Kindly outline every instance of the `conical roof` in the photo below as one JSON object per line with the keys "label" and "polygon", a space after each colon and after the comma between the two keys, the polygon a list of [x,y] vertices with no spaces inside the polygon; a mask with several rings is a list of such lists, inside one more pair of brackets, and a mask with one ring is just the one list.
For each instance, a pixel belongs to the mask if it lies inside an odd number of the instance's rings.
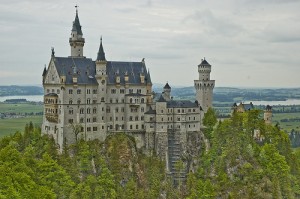
{"label": "conical roof", "polygon": [[76,14],[75,19],[73,22],[73,24],[72,31],[76,31],[78,35],[83,35],[82,32],[80,23],[78,15],[78,10],[76,10]]}
{"label": "conical roof", "polygon": [[97,56],[97,60],[102,61],[106,61],[105,55],[102,43],[102,36],[100,40],[100,45]]}

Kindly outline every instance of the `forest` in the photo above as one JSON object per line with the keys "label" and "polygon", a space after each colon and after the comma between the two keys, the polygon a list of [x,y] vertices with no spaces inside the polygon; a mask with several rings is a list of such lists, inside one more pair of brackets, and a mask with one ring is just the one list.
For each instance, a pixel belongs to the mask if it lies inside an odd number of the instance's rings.
{"label": "forest", "polygon": [[[22,132],[17,132],[11,135],[3,137],[0,141],[0,198],[69,198],[73,199],[118,198],[130,199],[141,198],[149,199],[164,198],[176,199],[183,198],[189,199],[220,198],[300,198],[300,149],[292,150],[289,136],[277,126],[266,125],[261,118],[258,110],[249,111],[245,113],[234,113],[231,118],[218,123],[213,109],[209,109],[203,120],[206,127],[203,133],[209,142],[196,162],[198,168],[193,172],[189,173],[186,181],[174,186],[170,176],[166,174],[165,163],[156,157],[154,152],[150,155],[146,155],[137,149],[133,138],[122,133],[111,135],[102,143],[97,140],[91,141],[78,140],[74,145],[65,145],[61,153],[53,139],[41,134],[41,130],[31,123],[27,124]],[[255,139],[254,130],[259,130],[261,139]]]}

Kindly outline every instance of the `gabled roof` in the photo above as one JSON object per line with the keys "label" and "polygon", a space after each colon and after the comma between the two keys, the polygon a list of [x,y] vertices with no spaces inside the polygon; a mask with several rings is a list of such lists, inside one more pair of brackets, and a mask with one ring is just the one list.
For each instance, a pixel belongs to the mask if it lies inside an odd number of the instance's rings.
{"label": "gabled roof", "polygon": [[209,65],[210,67],[210,64],[204,59],[206,58],[202,59],[201,63],[198,65]]}
{"label": "gabled roof", "polygon": [[157,102],[166,102],[166,101],[162,95],[160,95],[159,100],[158,98]]}
{"label": "gabled roof", "polygon": [[156,110],[153,110],[151,106],[150,105],[150,109],[146,112],[143,114],[156,114]]}
{"label": "gabled roof", "polygon": [[168,101],[167,104],[167,108],[196,108],[198,107],[197,103],[189,101],[190,100],[170,100],[172,101]]}
{"label": "gabled roof", "polygon": [[81,26],[79,20],[78,14],[78,10],[76,10],[76,14],[75,19],[73,22],[73,24],[72,31],[76,31],[78,35],[84,35],[82,33]]}
{"label": "gabled roof", "polygon": [[171,88],[167,82],[166,85],[162,88],[167,89],[171,89]]}
{"label": "gabled roof", "polygon": [[146,69],[145,65],[141,62],[129,62],[111,61],[107,61],[106,70],[107,70],[108,78],[108,84],[115,84],[116,80],[116,77],[117,73],[120,78],[120,84],[125,84],[125,74],[126,75],[128,76],[128,82],[126,82],[126,83],[131,84],[141,84],[141,80],[140,75],[142,73],[147,70]]}
{"label": "gabled roof", "polygon": [[80,58],[72,57],[55,57],[54,60],[55,65],[58,72],[60,76],[65,75],[66,77],[66,84],[73,84],[73,80],[72,79],[73,77],[74,67],[76,67],[77,75],[77,84],[98,84],[96,79],[95,78],[95,62],[91,59],[79,57]]}

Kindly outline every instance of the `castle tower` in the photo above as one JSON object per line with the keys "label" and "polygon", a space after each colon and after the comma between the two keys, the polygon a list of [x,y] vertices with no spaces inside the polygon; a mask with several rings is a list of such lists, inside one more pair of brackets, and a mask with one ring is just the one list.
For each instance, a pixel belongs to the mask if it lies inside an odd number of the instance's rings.
{"label": "castle tower", "polygon": [[198,66],[199,80],[194,80],[194,84],[196,91],[196,99],[205,112],[207,111],[209,107],[212,107],[213,91],[213,89],[215,85],[215,80],[210,80],[211,65],[205,60],[205,57],[200,64]]}
{"label": "castle tower", "polygon": [[163,94],[163,98],[167,101],[169,101],[171,98],[170,94],[171,96],[171,88],[167,82],[166,85],[162,88],[164,89]]}
{"label": "castle tower", "polygon": [[83,48],[85,41],[85,39],[81,36],[83,36],[80,23],[79,21],[77,5],[76,7],[75,5],[76,9],[76,14],[75,19],[73,22],[73,24],[70,39],[69,37],[69,41],[71,49],[71,57],[83,57]]}
{"label": "castle tower", "polygon": [[272,122],[272,107],[268,105],[267,105],[265,110],[264,113],[264,120],[266,124],[271,124]]}

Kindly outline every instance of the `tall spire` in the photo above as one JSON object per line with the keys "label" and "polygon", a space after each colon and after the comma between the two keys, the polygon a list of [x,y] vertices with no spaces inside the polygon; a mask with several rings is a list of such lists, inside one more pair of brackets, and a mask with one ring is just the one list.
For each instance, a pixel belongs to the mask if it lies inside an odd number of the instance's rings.
{"label": "tall spire", "polygon": [[79,21],[78,12],[78,7],[80,7],[76,5],[75,8],[76,8],[76,12],[75,21],[74,19],[73,24],[72,31],[76,31],[78,35],[83,35],[82,33],[81,26]]}
{"label": "tall spire", "polygon": [[100,41],[100,45],[99,50],[97,56],[97,60],[102,61],[106,61],[105,55],[102,43],[102,37],[101,35]]}

